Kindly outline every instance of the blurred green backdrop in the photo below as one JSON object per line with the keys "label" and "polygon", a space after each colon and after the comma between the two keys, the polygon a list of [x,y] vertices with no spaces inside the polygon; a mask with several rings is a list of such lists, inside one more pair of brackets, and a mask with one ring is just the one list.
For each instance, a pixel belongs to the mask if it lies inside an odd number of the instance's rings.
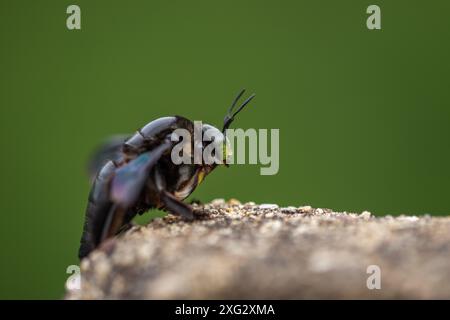
{"label": "blurred green backdrop", "polygon": [[[449,61],[450,1],[357,1],[353,0],[299,1],[230,0],[226,1],[173,0],[131,1],[36,1],[0,0],[0,85],[2,169],[1,188],[2,240],[0,298],[62,298],[67,265],[79,263],[76,256],[89,186],[85,170],[86,159],[96,144],[111,134],[131,132],[159,116],[178,114],[194,119],[221,125],[225,111],[238,89],[245,87],[258,94],[251,107],[240,115],[234,127],[280,128],[280,172],[274,176],[259,176],[259,166],[236,166],[215,171],[192,195],[204,202],[218,197],[284,205],[309,205],[357,212],[369,210],[377,214],[448,214],[450,210],[449,186],[450,170],[450,118]],[[382,9],[382,31],[369,31],[366,27],[366,7],[377,3]],[[66,27],[66,9],[71,3],[81,6],[82,30],[69,32]]]}

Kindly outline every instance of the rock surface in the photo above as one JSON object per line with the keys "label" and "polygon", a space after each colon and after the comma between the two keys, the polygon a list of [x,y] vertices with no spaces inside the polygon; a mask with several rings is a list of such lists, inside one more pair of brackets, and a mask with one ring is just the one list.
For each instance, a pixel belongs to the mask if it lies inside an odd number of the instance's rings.
{"label": "rock surface", "polygon": [[[241,204],[236,200],[216,200],[207,205],[194,205],[197,219],[189,223],[173,215],[155,219],[146,226],[136,226],[117,238],[108,242],[81,262],[81,290],[67,290],[66,299],[245,299],[352,298],[419,298],[450,298],[450,218],[400,216],[395,218],[389,216],[377,218],[366,212],[359,214],[339,213],[326,209],[314,209],[310,207],[293,207],[281,208],[272,204],[257,205],[253,203]],[[380,272],[381,289],[368,290],[367,283],[377,286],[377,266]]]}

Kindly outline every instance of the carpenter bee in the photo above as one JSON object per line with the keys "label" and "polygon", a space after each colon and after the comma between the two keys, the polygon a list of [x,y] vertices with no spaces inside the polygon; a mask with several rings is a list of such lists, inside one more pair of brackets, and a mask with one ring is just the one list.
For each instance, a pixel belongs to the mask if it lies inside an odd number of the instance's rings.
{"label": "carpenter bee", "polygon": [[[84,227],[80,243],[79,256],[80,260],[85,257],[105,240],[116,235],[131,222],[134,216],[141,214],[153,208],[164,210],[172,214],[179,215],[186,219],[193,219],[193,210],[191,206],[181,201],[190,195],[209,173],[217,167],[218,163],[183,164],[176,164],[172,161],[171,152],[175,145],[172,135],[176,129],[184,129],[193,134],[194,128],[194,122],[180,116],[161,117],[150,122],[127,139],[117,138],[110,141],[97,152],[91,161],[90,170],[96,173],[89,196],[85,217]],[[219,143],[227,145],[226,132],[236,115],[254,98],[254,94],[245,100],[239,107],[235,108],[245,90],[242,90],[235,98],[224,119],[222,131],[208,124],[203,124],[201,128],[202,132],[209,130],[214,132],[215,139],[208,143],[202,141],[201,150],[211,143]]]}

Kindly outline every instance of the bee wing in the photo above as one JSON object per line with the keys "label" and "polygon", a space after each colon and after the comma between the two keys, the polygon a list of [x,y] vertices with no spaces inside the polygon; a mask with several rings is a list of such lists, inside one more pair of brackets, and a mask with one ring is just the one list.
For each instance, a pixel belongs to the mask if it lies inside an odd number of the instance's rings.
{"label": "bee wing", "polygon": [[90,195],[88,207],[86,213],[86,221],[84,228],[79,254],[80,259],[86,256],[105,239],[116,234],[123,225],[125,223],[133,217],[130,214],[130,208],[136,203],[144,188],[150,172],[162,155],[171,148],[171,141],[166,141],[150,151],[143,153],[120,168],[116,168],[111,160],[102,168],[97,176],[92,190]]}
{"label": "bee wing", "polygon": [[134,204],[141,193],[151,170],[164,153],[169,150],[171,146],[171,142],[165,142],[152,150],[141,154],[139,156],[117,170],[112,182],[110,195],[113,202],[122,207],[127,208]]}
{"label": "bee wing", "polygon": [[107,162],[111,160],[118,162],[122,155],[122,147],[124,143],[129,137],[129,135],[114,135],[106,140],[99,146],[96,148],[90,157],[88,163],[88,173],[92,182],[95,179],[97,174]]}

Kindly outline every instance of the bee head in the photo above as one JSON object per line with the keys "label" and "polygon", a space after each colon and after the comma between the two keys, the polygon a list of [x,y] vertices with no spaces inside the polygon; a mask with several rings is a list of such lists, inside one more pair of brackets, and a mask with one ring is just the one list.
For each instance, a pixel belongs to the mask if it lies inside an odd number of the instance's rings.
{"label": "bee head", "polygon": [[230,143],[228,139],[224,133],[217,128],[213,126],[205,123],[202,127],[204,160],[206,165],[213,168],[218,164],[223,164],[227,165],[232,155],[232,151]]}

